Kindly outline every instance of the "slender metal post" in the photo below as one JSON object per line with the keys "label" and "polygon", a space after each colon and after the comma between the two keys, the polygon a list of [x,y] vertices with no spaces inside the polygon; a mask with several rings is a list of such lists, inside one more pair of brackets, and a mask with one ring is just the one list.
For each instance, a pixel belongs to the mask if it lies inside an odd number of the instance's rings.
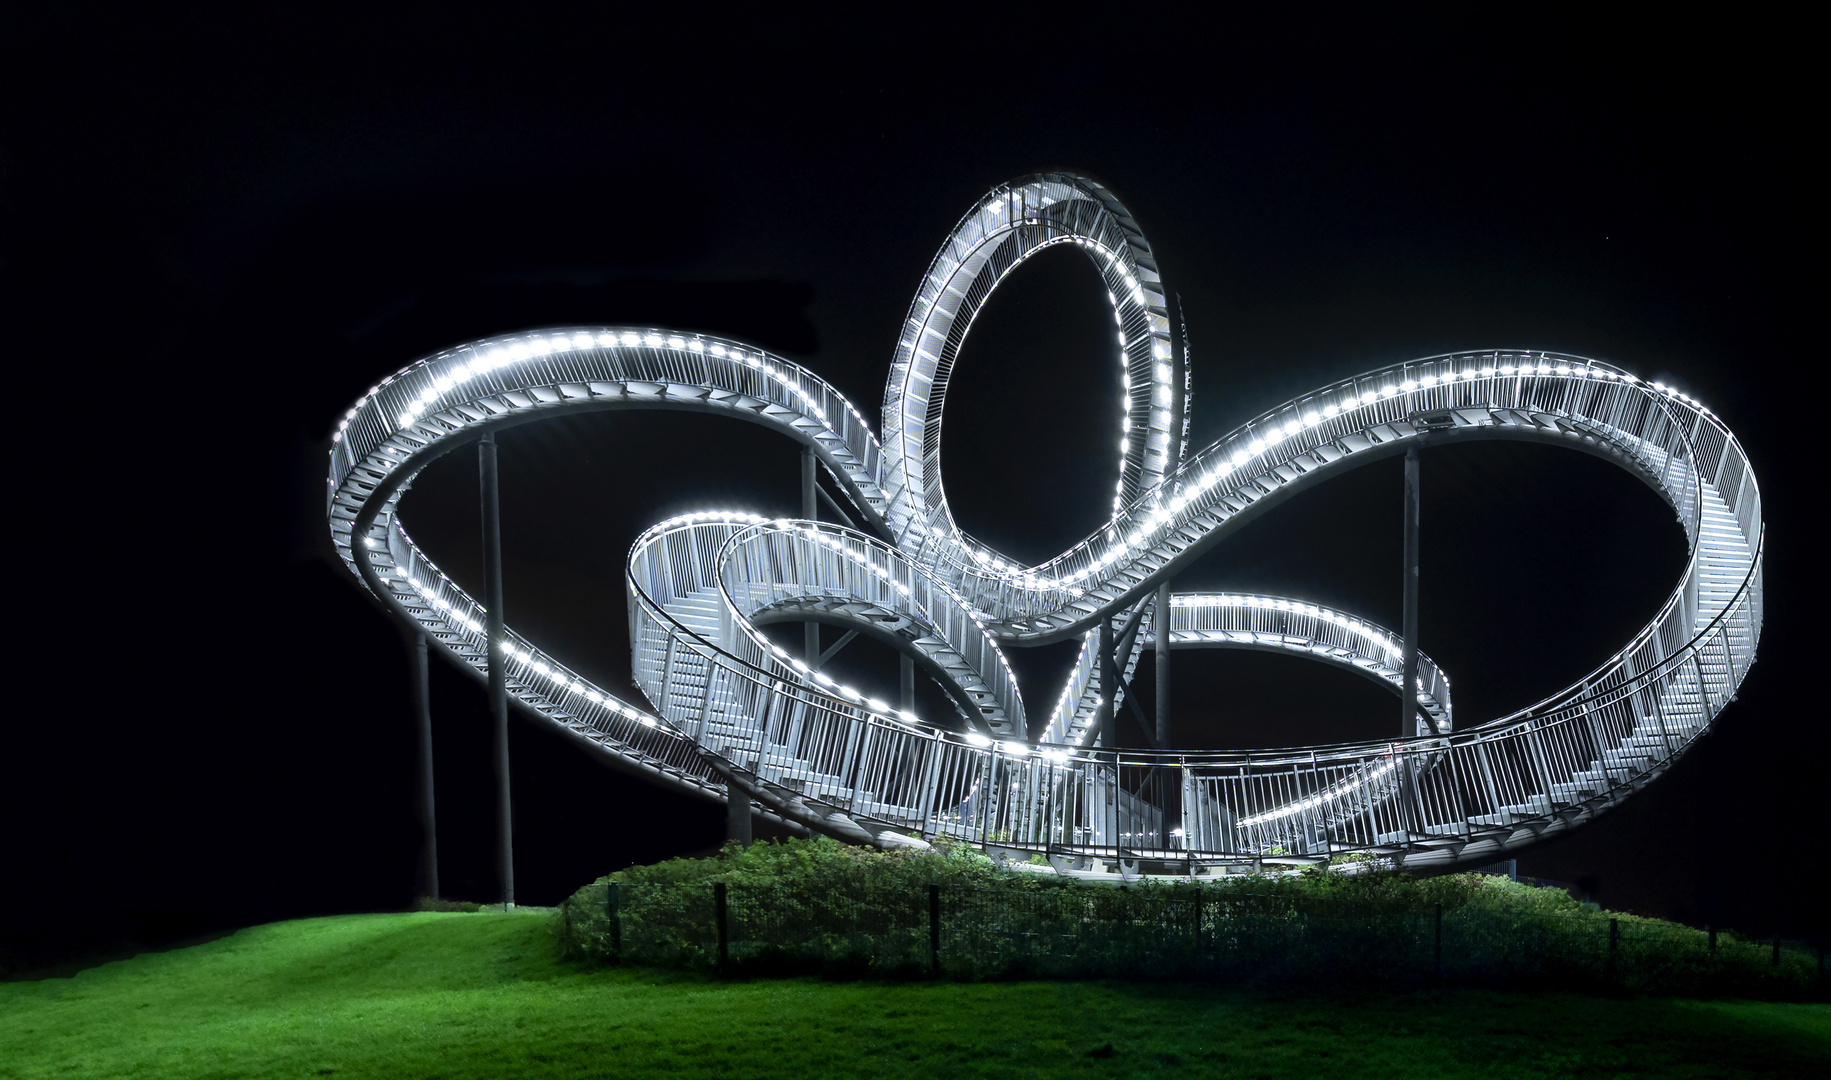
{"label": "slender metal post", "polygon": [[907,655],[900,655],[900,709],[913,714],[915,707],[915,667],[913,658]]}
{"label": "slender metal post", "polygon": [[608,884],[607,895],[607,913],[610,931],[612,955],[620,958],[622,939],[620,913],[620,883],[613,882]]}
{"label": "slender metal post", "polygon": [[1434,914],[1434,977],[1437,982],[1442,982],[1442,903],[1436,903]]}
{"label": "slender metal post", "polygon": [[729,962],[728,910],[726,882],[714,883],[715,933],[718,972],[722,975],[727,973]]}
{"label": "slender metal post", "polygon": [[941,904],[940,899],[940,888],[938,884],[931,883],[928,888],[929,912],[929,947],[931,974],[938,978],[941,974],[940,951]]}
{"label": "slender metal post", "polygon": [[1098,662],[1101,685],[1101,695],[1095,721],[1098,731],[1097,745],[1110,748],[1115,742],[1113,731],[1117,678],[1112,658],[1113,640],[1111,619],[1102,619],[1097,637]]}
{"label": "slender metal post", "polygon": [[498,868],[504,906],[514,905],[514,889],[507,694],[500,519],[500,506],[496,440],[493,432],[485,434],[480,444],[480,467],[487,630],[489,703],[494,727],[493,754],[497,791]]}
{"label": "slender metal post", "polygon": [[[801,517],[807,520],[818,520],[817,482],[816,475],[817,460],[812,448],[803,448],[801,455]],[[805,660],[810,667],[818,668],[821,653],[818,623],[810,621],[804,624],[804,636]]]}
{"label": "slender metal post", "polygon": [[1171,582],[1167,579],[1158,587],[1154,617],[1155,645],[1155,706],[1156,746],[1160,751],[1169,748],[1170,639]]}
{"label": "slender metal post", "polygon": [[416,792],[416,808],[422,832],[422,847],[419,871],[419,884],[425,896],[437,899],[441,894],[438,874],[432,733],[429,698],[429,669],[428,642],[423,631],[415,634],[415,675],[413,683],[414,701],[418,732],[418,762]]}
{"label": "slender metal post", "polygon": [[1403,638],[1403,675],[1400,738],[1410,738],[1416,735],[1418,671],[1418,600],[1420,569],[1419,540],[1419,458],[1416,448],[1407,450],[1404,460],[1404,551],[1402,632]]}
{"label": "slender metal post", "polygon": [[[1403,654],[1400,739],[1410,739],[1417,735],[1418,643],[1419,538],[1419,455],[1414,447],[1407,450],[1404,460],[1403,540],[1404,546],[1402,635]],[[1400,761],[1404,816],[1411,819],[1406,827],[1413,832],[1422,831],[1422,820],[1412,763],[1407,757]]]}
{"label": "slender metal post", "polygon": [[1616,956],[1619,944],[1619,923],[1617,918],[1611,917],[1609,921],[1608,948],[1605,965],[1605,979],[1612,983],[1616,974]]}

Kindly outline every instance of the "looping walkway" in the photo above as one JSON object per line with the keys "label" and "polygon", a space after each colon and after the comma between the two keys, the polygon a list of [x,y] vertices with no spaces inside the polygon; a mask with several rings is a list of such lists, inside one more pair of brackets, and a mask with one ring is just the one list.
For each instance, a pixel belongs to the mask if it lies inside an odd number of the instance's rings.
{"label": "looping walkway", "polygon": [[[1196,454],[1187,455],[1187,342],[1138,226],[1104,187],[1068,174],[1042,174],[999,186],[961,221],[924,277],[891,368],[881,443],[857,409],[811,371],[737,341],[655,328],[569,328],[488,338],[422,359],[371,388],[340,421],[331,452],[326,511],[336,547],[365,586],[480,680],[488,670],[484,608],[429,561],[400,523],[399,501],[421,468],[493,431],[563,413],[659,408],[739,417],[774,429],[809,449],[880,538],[847,527],[710,510],[659,523],[639,537],[627,561],[633,674],[648,703],[618,701],[510,629],[499,646],[513,703],[648,778],[720,801],[737,784],[764,814],[848,839],[897,846],[944,835],[1010,853],[1045,852],[1062,872],[1311,863],[1362,851],[1415,865],[1474,863],[1584,822],[1638,790],[1692,745],[1733,697],[1754,658],[1762,622],[1761,501],[1743,448],[1702,404],[1605,363],[1544,351],[1488,350],[1425,358],[1335,383],[1262,414]],[[1672,505],[1690,546],[1685,572],[1653,620],[1587,678],[1518,714],[1454,727],[1449,678],[1421,656],[1416,738],[1230,754],[1095,747],[1105,688],[1096,659],[1100,626],[1125,617],[1116,673],[1128,678],[1158,621],[1158,585],[1257,515],[1324,478],[1409,449],[1484,439],[1522,440],[1578,448],[1629,469]],[[976,312],[1000,281],[1038,249],[1075,243],[1107,280],[1125,380],[1123,442],[1111,521],[1054,559],[1023,567],[958,529],[939,474],[939,425],[950,368]],[[1339,665],[1399,689],[1398,636],[1355,616],[1289,597],[1182,593],[1169,597],[1168,646],[1272,649]],[[898,649],[947,692],[957,717],[919,718],[836,682],[761,633],[769,622],[813,620],[855,630]],[[1026,707],[1002,650],[1080,637],[1082,656],[1045,717]]]}

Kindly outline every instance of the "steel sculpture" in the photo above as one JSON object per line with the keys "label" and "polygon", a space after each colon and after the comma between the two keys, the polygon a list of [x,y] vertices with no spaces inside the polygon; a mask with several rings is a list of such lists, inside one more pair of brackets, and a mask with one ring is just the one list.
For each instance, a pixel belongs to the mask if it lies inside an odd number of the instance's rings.
{"label": "steel sculpture", "polygon": [[[566,413],[669,408],[745,418],[793,438],[834,481],[861,527],[706,510],[659,523],[638,537],[627,558],[632,671],[647,703],[617,700],[511,629],[501,631],[495,665],[516,708],[652,780],[716,800],[749,797],[757,814],[856,842],[913,846],[942,835],[1005,853],[1045,853],[1062,872],[1203,871],[1369,854],[1412,866],[1477,863],[1589,820],[1660,775],[1730,702],[1753,660],[1762,623],[1762,518],[1758,491],[1742,446],[1708,409],[1684,394],[1598,361],[1536,350],[1485,350],[1419,359],[1335,383],[1267,412],[1193,455],[1186,452],[1188,392],[1184,334],[1141,230],[1105,187],[1077,175],[1048,172],[998,186],[960,221],[924,275],[891,365],[879,436],[852,404],[809,370],[739,341],[657,328],[572,328],[506,335],[444,350],[385,378],[352,406],[333,434],[327,507],[334,542],[359,581],[448,658],[481,680],[492,669],[485,610],[427,559],[398,520],[400,498],[427,463],[503,428]],[[1453,729],[1450,679],[1419,654],[1414,728],[1401,737],[1347,745],[1225,753],[1103,748],[1099,735],[1147,643],[1277,650],[1347,667],[1396,689],[1408,682],[1405,639],[1354,615],[1288,597],[1171,593],[1164,585],[1197,555],[1295,492],[1372,460],[1483,438],[1572,446],[1628,469],[1673,505],[1690,546],[1684,575],[1654,618],[1596,670],[1562,692],[1511,715]],[[938,470],[939,419],[954,356],[985,299],[1027,257],[1052,244],[1076,244],[1108,286],[1126,387],[1112,518],[1091,536],[1041,565],[1021,566],[959,529]],[[776,621],[824,622],[886,642],[946,690],[960,717],[939,725],[841,684],[765,637],[761,627]],[[1002,650],[1077,637],[1083,648],[1062,692],[1041,714],[1023,701]]]}

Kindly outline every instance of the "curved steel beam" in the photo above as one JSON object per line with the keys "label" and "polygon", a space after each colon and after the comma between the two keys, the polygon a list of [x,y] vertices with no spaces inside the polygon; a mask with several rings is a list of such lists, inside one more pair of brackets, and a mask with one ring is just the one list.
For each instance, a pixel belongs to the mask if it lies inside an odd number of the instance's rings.
{"label": "curved steel beam", "polygon": [[[1659,774],[1710,725],[1752,664],[1762,622],[1761,501],[1744,451],[1710,411],[1684,395],[1598,361],[1540,351],[1482,351],[1427,358],[1345,380],[1267,412],[1182,463],[1180,343],[1148,245],[1111,193],[1085,178],[1047,173],[1002,186],[965,218],[924,279],[886,393],[887,445],[881,447],[855,407],[806,369],[736,341],[651,328],[567,329],[489,339],[432,355],[370,389],[334,433],[327,510],[337,548],[369,591],[474,675],[487,667],[481,608],[416,548],[398,519],[399,500],[420,468],[492,430],[565,412],[664,409],[710,412],[766,425],[811,448],[891,546],[850,530],[714,510],[665,521],[636,540],[628,563],[632,665],[650,708],[616,700],[512,632],[497,644],[517,707],[568,731],[626,767],[715,799],[734,781],[787,821],[885,844],[910,834],[1095,854],[1152,849],[1162,858],[1222,862],[1367,850],[1418,863],[1476,860],[1588,819]],[[1060,641],[1149,600],[1158,583],[1252,518],[1325,478],[1408,448],[1478,439],[1515,439],[1569,446],[1624,465],[1675,507],[1691,551],[1683,579],[1650,624],[1586,679],[1531,708],[1451,733],[1447,679],[1437,673],[1423,710],[1435,723],[1416,739],[1233,754],[1087,750],[1085,718],[1101,692],[1086,646],[1038,745],[1022,741],[1023,708],[998,645]],[[934,450],[948,370],[975,312],[1006,273],[1050,243],[1079,244],[1107,275],[1130,385],[1119,503],[1109,524],[1052,560],[1022,568],[957,530],[947,509]],[[924,632],[905,640],[983,715],[1001,714],[992,733],[954,734],[919,722],[774,654],[754,624],[790,602],[878,631],[886,618]],[[1218,642],[1318,654],[1386,680],[1373,636],[1354,643],[1341,635],[1368,624],[1321,608],[1238,605],[1236,626],[1200,625],[1188,597],[1172,610],[1172,645]]]}

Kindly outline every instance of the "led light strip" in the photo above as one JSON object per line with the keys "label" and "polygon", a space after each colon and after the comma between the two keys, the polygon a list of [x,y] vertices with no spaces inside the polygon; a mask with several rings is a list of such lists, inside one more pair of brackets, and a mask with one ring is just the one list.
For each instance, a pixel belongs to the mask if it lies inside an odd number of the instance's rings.
{"label": "led light strip", "polygon": [[[1713,414],[1684,392],[1591,360],[1543,352],[1489,351],[1430,358],[1352,379],[1265,413],[1179,466],[1166,467],[1101,530],[1048,562],[1023,568],[959,532],[947,512],[927,513],[906,452],[912,431],[905,424],[880,444],[855,406],[807,370],[738,342],[651,328],[592,328],[513,335],[459,347],[415,363],[366,391],[333,431],[327,510],[337,548],[364,583],[476,673],[483,671],[484,610],[426,560],[399,525],[398,502],[414,474],[432,459],[494,427],[564,409],[687,408],[762,420],[814,449],[871,523],[903,538],[895,548],[836,526],[770,521],[744,511],[704,511],[663,521],[640,537],[630,559],[679,528],[767,529],[891,584],[881,601],[932,626],[953,617],[915,603],[897,575],[919,575],[973,633],[956,641],[982,653],[986,686],[1009,685],[1012,705],[1022,706],[1000,641],[1083,638],[1080,656],[1055,707],[1041,748],[1020,740],[1023,731],[944,733],[790,657],[746,623],[745,640],[767,669],[834,716],[922,731],[937,752],[988,755],[1011,769],[1078,769],[1076,783],[1092,782],[1106,756],[1073,746],[1089,734],[1082,720],[1111,688],[1096,687],[1091,628],[1138,602],[1181,554],[1212,541],[1260,499],[1422,439],[1521,437],[1586,448],[1636,468],[1680,507],[1694,561],[1666,608],[1610,663],[1618,667],[1672,636],[1662,628],[1680,613],[1701,642],[1732,612],[1759,610],[1760,502],[1741,450]],[[1168,328],[1153,262],[1141,239],[1113,247],[1100,231],[1128,217],[1092,182],[1054,176],[1016,184],[974,212],[980,219],[931,266],[930,282],[952,279],[983,248],[1029,226],[1086,249],[1108,279],[1125,356],[1150,364],[1153,447],[1164,457],[1174,430]],[[676,749],[690,735],[658,713],[618,701],[510,632],[501,646],[521,704],[554,721],[583,726],[608,749],[666,770],[669,780],[716,792],[729,780]],[[1392,795],[1393,744],[1367,744],[1356,765],[1325,788],[1271,806],[1242,806],[1236,827],[1255,831],[1341,803],[1331,814],[1371,813]],[[1597,675],[1531,711],[1447,736],[1448,677],[1435,673],[1443,695],[1440,734],[1419,742],[1423,769],[1466,743],[1528,737],[1600,686],[1629,686],[1633,678],[1670,677],[1672,657],[1635,660],[1637,675]],[[1397,639],[1362,619],[1285,598],[1186,594],[1172,599],[1173,613],[1225,607],[1308,620],[1346,636],[1327,645],[1389,668]],[[1706,725],[1745,671],[1759,632],[1758,613],[1733,650],[1724,637],[1728,684],[1703,690]],[[886,396],[886,424],[903,423],[895,405],[912,393],[920,335],[900,349]],[[1699,570],[1708,500],[1717,579],[1747,571],[1735,593],[1687,591]],[[1179,755],[1180,769],[1201,763],[1218,778],[1253,755]],[[923,325],[944,295],[919,295],[910,320]],[[697,638],[708,664],[744,663]],[[1128,311],[1144,321],[1150,337],[1128,336]],[[1282,634],[1293,649],[1323,643],[1312,635]],[[1596,781],[1545,776],[1553,791]],[[1513,805],[1485,816],[1515,819],[1527,811]],[[1535,807],[1550,794],[1521,796]]]}

